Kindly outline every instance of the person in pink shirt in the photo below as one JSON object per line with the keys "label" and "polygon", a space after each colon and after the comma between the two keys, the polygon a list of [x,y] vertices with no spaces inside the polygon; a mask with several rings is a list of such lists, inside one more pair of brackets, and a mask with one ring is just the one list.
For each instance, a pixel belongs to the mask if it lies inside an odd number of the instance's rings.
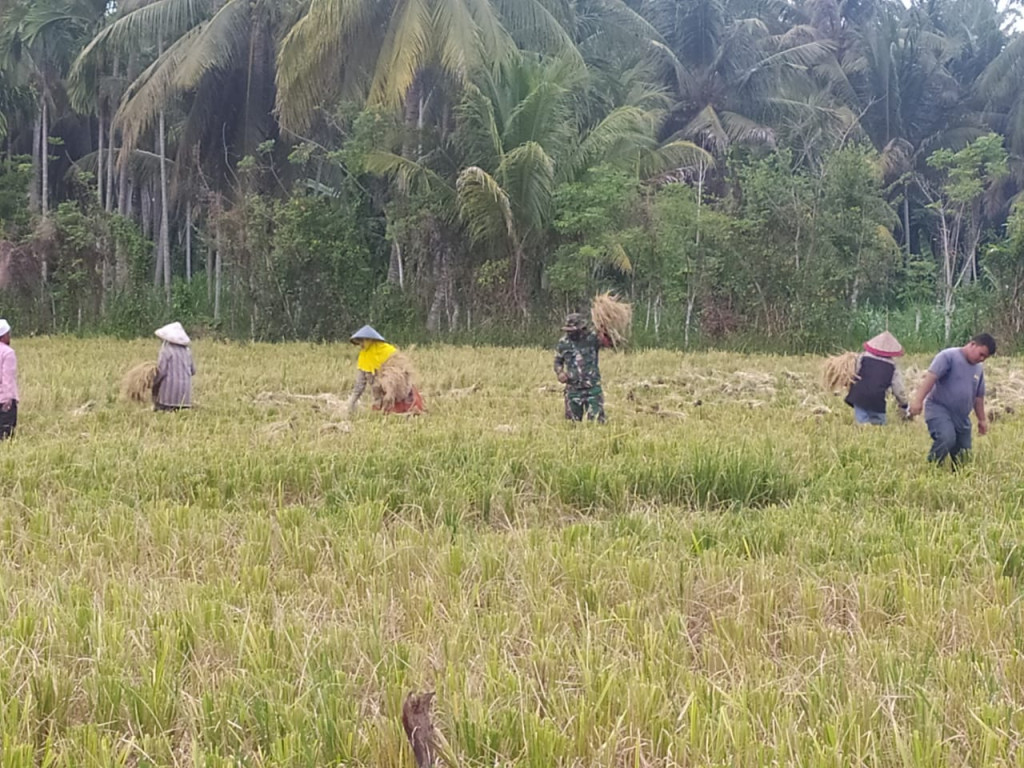
{"label": "person in pink shirt", "polygon": [[10,345],[11,327],[5,319],[0,319],[0,441],[12,436],[17,424],[18,396],[16,354]]}

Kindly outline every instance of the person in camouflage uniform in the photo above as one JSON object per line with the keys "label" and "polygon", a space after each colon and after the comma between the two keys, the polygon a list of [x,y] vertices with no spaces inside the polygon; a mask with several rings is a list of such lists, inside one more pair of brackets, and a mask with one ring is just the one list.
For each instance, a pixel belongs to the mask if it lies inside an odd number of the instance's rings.
{"label": "person in camouflage uniform", "polygon": [[602,423],[606,420],[599,362],[599,348],[612,346],[612,342],[607,335],[589,329],[586,319],[580,313],[570,313],[562,329],[565,333],[558,342],[554,359],[554,371],[559,381],[564,384],[565,419],[580,422],[586,413],[587,418]]}

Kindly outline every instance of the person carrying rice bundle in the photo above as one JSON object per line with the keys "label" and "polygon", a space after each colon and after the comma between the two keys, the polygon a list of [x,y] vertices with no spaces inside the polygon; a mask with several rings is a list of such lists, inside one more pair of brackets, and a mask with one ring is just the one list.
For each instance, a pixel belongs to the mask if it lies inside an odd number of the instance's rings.
{"label": "person carrying rice bundle", "polygon": [[569,313],[561,329],[565,332],[557,344],[554,359],[554,370],[559,382],[565,385],[564,396],[564,415],[567,420],[579,422],[586,416],[588,420],[605,423],[606,419],[599,361],[599,349],[614,347],[625,339],[631,317],[631,307],[604,293],[593,300],[591,314],[595,329],[591,330],[585,317],[579,313]]}
{"label": "person carrying rice bundle", "polygon": [[854,409],[854,418],[857,424],[886,425],[886,394],[890,389],[900,408],[906,410],[908,406],[908,398],[901,372],[893,359],[904,354],[904,350],[894,335],[886,330],[863,343],[864,352],[857,356],[852,378],[845,402]]}
{"label": "person carrying rice bundle", "polygon": [[374,401],[372,408],[386,413],[405,414],[417,414],[425,412],[423,400],[414,383],[414,372],[410,360],[372,327],[366,324],[350,337],[350,342],[360,347],[357,363],[357,377],[347,405],[349,416],[354,415],[360,398],[369,384]]}
{"label": "person carrying rice bundle", "polygon": [[163,341],[158,356],[155,375],[153,379],[154,411],[176,411],[192,408],[192,377],[196,371],[190,349],[190,339],[179,321],[173,322],[156,330],[155,335]]}

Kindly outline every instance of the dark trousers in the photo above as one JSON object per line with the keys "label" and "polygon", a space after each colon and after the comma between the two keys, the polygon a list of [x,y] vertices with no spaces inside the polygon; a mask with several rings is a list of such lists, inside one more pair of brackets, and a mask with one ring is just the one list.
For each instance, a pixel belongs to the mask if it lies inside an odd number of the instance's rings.
{"label": "dark trousers", "polygon": [[0,441],[13,436],[17,423],[17,411],[18,409],[17,402],[13,402],[9,411],[0,411]]}
{"label": "dark trousers", "polygon": [[582,421],[585,414],[588,420],[596,420],[600,423],[605,423],[606,419],[604,408],[603,389],[599,386],[583,389],[566,388],[564,393],[565,405],[565,419],[575,421]]}
{"label": "dark trousers", "polygon": [[948,456],[954,468],[964,461],[972,446],[972,426],[969,416],[963,419],[956,418],[944,407],[930,402],[926,408],[926,424],[933,441],[928,457],[929,461],[940,463]]}

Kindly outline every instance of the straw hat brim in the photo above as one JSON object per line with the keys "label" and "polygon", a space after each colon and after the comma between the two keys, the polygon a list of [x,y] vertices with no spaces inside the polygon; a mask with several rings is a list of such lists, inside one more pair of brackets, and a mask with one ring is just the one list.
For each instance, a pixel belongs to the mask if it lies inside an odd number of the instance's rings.
{"label": "straw hat brim", "polygon": [[895,357],[902,356],[904,353],[902,346],[895,337],[888,330],[883,332],[863,343],[863,348],[867,351],[880,357]]}
{"label": "straw hat brim", "polygon": [[186,346],[190,344],[190,339],[180,322],[174,322],[160,328],[155,331],[156,336],[163,341],[182,346]]}

